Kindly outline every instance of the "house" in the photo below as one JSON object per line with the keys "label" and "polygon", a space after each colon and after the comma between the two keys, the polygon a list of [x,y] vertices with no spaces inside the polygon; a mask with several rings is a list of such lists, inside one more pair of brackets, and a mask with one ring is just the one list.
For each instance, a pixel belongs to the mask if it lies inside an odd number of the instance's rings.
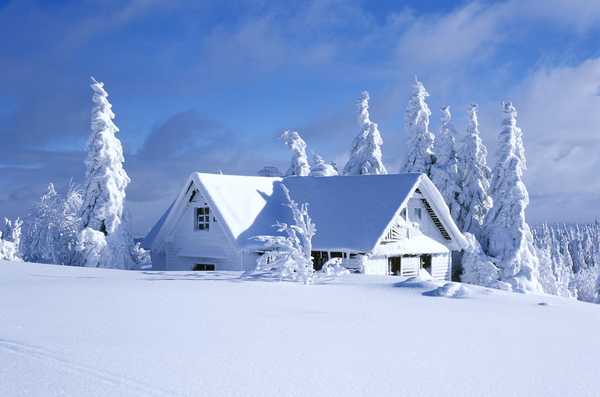
{"label": "house", "polygon": [[314,266],[318,271],[329,258],[341,257],[345,265],[357,268],[367,274],[415,276],[423,267],[436,279],[449,279],[451,274],[451,253],[466,248],[466,241],[454,222],[440,193],[426,175],[413,173],[388,175],[313,177],[263,177],[192,173],[177,198],[145,238],[144,246],[151,251],[154,270],[251,270],[255,268],[257,258],[264,253],[261,243],[251,237],[278,234],[272,226],[277,222],[290,222],[291,213],[285,202],[282,184],[288,187],[292,200],[309,203],[309,212],[317,229],[313,242]]}

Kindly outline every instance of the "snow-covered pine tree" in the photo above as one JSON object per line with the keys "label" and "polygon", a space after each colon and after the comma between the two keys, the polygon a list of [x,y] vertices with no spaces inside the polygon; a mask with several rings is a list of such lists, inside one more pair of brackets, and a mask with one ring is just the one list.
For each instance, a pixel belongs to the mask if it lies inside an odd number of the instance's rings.
{"label": "snow-covered pine tree", "polygon": [[429,95],[422,83],[415,76],[415,82],[413,86],[413,93],[409,100],[405,115],[406,119],[406,130],[408,141],[408,151],[406,160],[402,169],[403,172],[415,172],[424,173],[430,176],[431,167],[435,160],[434,151],[433,153],[435,136],[429,131],[429,120],[431,112],[427,104],[426,100]]}
{"label": "snow-covered pine tree", "polygon": [[286,144],[292,151],[292,158],[290,167],[285,176],[290,176],[294,175],[299,176],[308,176],[310,173],[310,166],[307,158],[306,149],[306,143],[296,131],[286,131],[282,133],[281,137]]}
{"label": "snow-covered pine tree", "polygon": [[487,165],[487,149],[481,140],[477,115],[478,105],[471,105],[468,112],[469,126],[457,152],[458,169],[461,188],[458,193],[457,199],[460,209],[456,218],[457,224],[462,231],[472,233],[481,242],[481,228],[486,215],[492,206],[493,202],[489,194],[491,172]]}
{"label": "snow-covered pine tree", "polygon": [[349,159],[344,168],[343,175],[349,175],[388,174],[382,160],[382,146],[383,142],[377,124],[371,121],[368,109],[370,96],[367,91],[362,91],[361,98],[359,104],[359,113],[358,120],[360,128],[360,133],[354,138]]}
{"label": "snow-covered pine tree", "polygon": [[523,174],[526,168],[524,153],[522,149],[522,131],[517,125],[517,112],[511,102],[503,102],[503,108],[504,114],[503,127],[499,135],[497,163],[493,171],[490,193],[494,204],[485,219],[483,244],[487,254],[494,257],[497,266],[502,269],[502,280],[511,284],[514,291],[522,292],[542,292],[542,287],[539,280],[539,269],[540,263],[533,242],[533,237],[525,217],[525,211],[529,203],[529,198],[527,190],[522,180]]}
{"label": "snow-covered pine tree", "polygon": [[286,234],[283,236],[256,236],[255,239],[264,243],[265,253],[257,261],[256,271],[260,273],[269,273],[282,280],[300,281],[306,284],[312,284],[314,276],[313,259],[311,255],[312,247],[312,239],[316,233],[316,227],[310,217],[306,203],[300,205],[291,198],[290,193],[286,186],[281,184],[287,205],[292,214],[293,224],[279,223],[275,225],[278,232]]}
{"label": "snow-covered pine tree", "polygon": [[[124,221],[124,210],[127,185],[131,182],[123,166],[124,160],[122,145],[116,135],[119,130],[113,121],[115,116],[103,83],[97,81],[92,77],[93,100],[94,104],[91,117],[91,134],[87,145],[86,176],[81,213],[81,225],[83,230],[90,229],[99,233],[93,233],[89,230],[82,234],[82,246],[88,251],[101,252],[97,262],[86,262],[87,266],[130,268],[134,266],[131,254],[134,245],[127,229],[128,225]],[[86,258],[95,257],[83,253]],[[101,241],[101,235],[105,238],[105,242]],[[99,245],[95,249],[92,245]]]}
{"label": "snow-covered pine tree", "polygon": [[441,109],[441,124],[440,131],[435,140],[434,148],[436,155],[436,162],[432,165],[431,172],[431,178],[434,183],[444,198],[454,219],[458,219],[461,213],[460,206],[457,199],[461,190],[461,181],[459,175],[456,142],[456,131],[451,122],[451,114],[449,106],[446,106]]}
{"label": "snow-covered pine tree", "polygon": [[312,160],[310,176],[337,176],[338,172],[334,165],[325,161],[320,155],[314,153]]}

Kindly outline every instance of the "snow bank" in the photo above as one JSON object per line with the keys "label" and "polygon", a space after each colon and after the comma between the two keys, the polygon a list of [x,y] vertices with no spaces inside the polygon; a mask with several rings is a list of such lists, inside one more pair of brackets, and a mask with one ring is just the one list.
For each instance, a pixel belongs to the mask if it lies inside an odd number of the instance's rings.
{"label": "snow bank", "polygon": [[429,296],[443,297],[454,298],[466,298],[471,296],[472,294],[471,290],[463,284],[452,282],[448,282],[443,285],[437,288],[430,291],[425,292],[424,295]]}
{"label": "snow bank", "polygon": [[145,272],[0,262],[0,396],[87,396],[222,396],[226,397],[335,396],[411,396],[562,397],[596,396],[600,386],[596,359],[600,354],[600,344],[595,342],[600,324],[599,306],[558,297],[515,294],[499,291],[486,295],[481,287],[468,287],[475,292],[470,299],[434,299],[421,295],[441,285],[394,289],[397,278],[349,274],[338,282],[307,287],[295,284],[240,279],[239,272]]}

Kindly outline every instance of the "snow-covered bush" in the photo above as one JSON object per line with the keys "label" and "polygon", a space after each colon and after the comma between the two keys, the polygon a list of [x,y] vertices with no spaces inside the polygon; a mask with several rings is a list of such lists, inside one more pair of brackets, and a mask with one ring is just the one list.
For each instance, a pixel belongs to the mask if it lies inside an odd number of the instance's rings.
{"label": "snow-covered bush", "polygon": [[510,283],[515,291],[522,292],[542,292],[543,289],[539,281],[539,261],[533,242],[533,237],[525,218],[525,211],[529,203],[529,198],[527,190],[522,180],[523,174],[526,168],[525,154],[522,138],[522,131],[517,125],[517,113],[511,102],[504,102],[503,107],[505,115],[503,122],[503,127],[499,134],[499,139],[497,163],[493,171],[490,193],[494,204],[486,216],[484,226],[482,245],[487,254],[494,257],[496,265],[502,269],[502,280]]}
{"label": "snow-covered bush", "polygon": [[326,276],[330,276],[335,277],[348,274],[351,272],[343,265],[343,258],[332,258],[325,262],[320,272],[321,273]]}
{"label": "snow-covered bush", "polygon": [[403,172],[415,172],[424,173],[430,176],[431,166],[435,161],[435,157],[433,152],[434,146],[434,136],[429,129],[429,120],[431,112],[427,104],[426,100],[429,95],[422,83],[416,77],[413,89],[413,93],[410,98],[406,111],[406,129],[408,140],[408,149],[407,158],[402,169]]}
{"label": "snow-covered bush", "polygon": [[107,239],[103,233],[90,227],[86,227],[81,232],[79,236],[79,243],[78,250],[81,252],[85,266],[94,267],[101,267],[103,263],[103,257],[105,254],[107,243]]}
{"label": "snow-covered bush", "polygon": [[500,269],[496,266],[491,258],[487,256],[481,247],[475,236],[470,233],[463,233],[468,242],[468,248],[465,249],[462,259],[462,268],[461,281],[467,283],[479,285],[487,287],[508,290],[512,289],[510,285],[499,281],[502,273]]}
{"label": "snow-covered bush", "polygon": [[325,160],[319,155],[315,153],[312,160],[310,176],[337,176],[338,172],[334,165],[330,163],[325,162]]}
{"label": "snow-covered bush", "polygon": [[382,160],[382,149],[383,141],[378,129],[378,125],[370,120],[370,116],[368,111],[370,98],[368,92],[364,91],[361,95],[361,99],[359,103],[359,115],[358,119],[360,128],[360,133],[354,138],[349,159],[344,168],[343,175],[349,175],[388,174]]}
{"label": "snow-covered bush", "polygon": [[281,185],[286,199],[286,206],[290,209],[292,214],[293,224],[278,223],[274,226],[278,232],[283,233],[283,236],[257,236],[253,238],[264,244],[265,253],[257,261],[256,271],[271,274],[281,280],[301,281],[305,284],[312,284],[314,277],[313,259],[311,255],[312,247],[312,239],[316,232],[316,226],[312,221],[308,212],[308,207],[306,203],[299,205],[290,197],[290,193],[286,186]]}
{"label": "snow-covered bush", "polygon": [[290,167],[285,176],[290,176],[294,175],[299,176],[308,176],[310,173],[310,166],[307,158],[306,149],[306,143],[296,131],[284,131],[281,136],[282,139],[292,152],[292,158]]}

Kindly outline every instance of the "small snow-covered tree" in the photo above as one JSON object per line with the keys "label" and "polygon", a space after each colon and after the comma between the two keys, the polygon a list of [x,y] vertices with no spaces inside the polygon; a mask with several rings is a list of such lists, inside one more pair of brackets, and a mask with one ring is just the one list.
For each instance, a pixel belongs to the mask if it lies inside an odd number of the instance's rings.
{"label": "small snow-covered tree", "polygon": [[[100,236],[89,231],[81,234],[82,242],[80,246],[91,252],[103,252],[98,262],[85,264],[94,266],[122,268],[131,268],[135,266],[132,258],[133,240],[128,230],[128,226],[125,220],[125,205],[126,189],[130,180],[123,166],[124,162],[123,149],[120,141],[117,137],[118,128],[113,121],[115,116],[103,83],[92,78],[93,99],[94,104],[91,117],[91,134],[87,145],[86,174],[81,212],[81,226],[83,230],[90,229],[100,232],[105,237],[106,241],[102,243]],[[84,258],[93,258],[88,252],[83,252]],[[97,243],[99,247],[91,248],[92,243]]]}
{"label": "small snow-covered tree", "polygon": [[18,218],[13,222],[6,218],[4,220],[4,226],[2,231],[0,231],[0,260],[21,261],[20,245],[21,235],[21,227],[23,222]]}
{"label": "small snow-covered tree", "polygon": [[517,125],[517,113],[512,103],[506,101],[503,105],[504,114],[503,127],[499,135],[497,162],[493,172],[490,191],[494,204],[485,219],[483,244],[487,253],[495,258],[496,265],[502,269],[502,280],[510,283],[515,291],[522,292],[542,292],[542,287],[539,281],[539,262],[533,242],[533,237],[525,217],[525,211],[529,203],[529,196],[525,185],[522,180],[526,166],[522,144],[522,131]]}
{"label": "small snow-covered tree", "polygon": [[454,219],[458,219],[461,213],[459,204],[457,200],[461,190],[461,182],[458,170],[458,162],[455,136],[456,138],[456,131],[451,122],[451,114],[449,106],[446,106],[441,109],[441,124],[440,131],[435,140],[434,147],[436,155],[436,162],[432,165],[431,172],[431,178],[434,183],[444,198]]}
{"label": "small snow-covered tree", "polygon": [[31,210],[25,219],[24,231],[21,242],[21,249],[23,257],[26,261],[42,263],[55,263],[55,248],[56,226],[59,219],[59,215],[60,199],[52,183],[49,183],[47,190],[36,204]]}
{"label": "small snow-covered tree", "polygon": [[310,173],[310,166],[307,158],[306,149],[306,143],[296,131],[286,131],[282,133],[281,137],[286,144],[292,151],[292,158],[290,167],[285,176],[290,176],[294,175],[299,176],[308,176]]}
{"label": "small snow-covered tree", "polygon": [[460,208],[456,217],[457,224],[462,231],[469,232],[475,235],[477,239],[481,239],[481,230],[485,217],[493,204],[492,199],[489,194],[491,172],[487,165],[487,149],[481,140],[477,115],[478,105],[471,105],[468,114],[469,123],[467,132],[457,152],[458,169],[461,187],[456,198]]}
{"label": "small snow-covered tree", "polygon": [[80,227],[79,213],[81,205],[81,191],[71,184],[65,196],[58,194],[51,183],[47,191],[29,213],[24,223],[24,231],[21,246],[23,257],[26,261],[66,265],[81,265],[81,260],[78,249],[78,242]]}
{"label": "small snow-covered tree", "polygon": [[359,114],[358,118],[360,129],[360,133],[354,138],[349,159],[344,168],[343,175],[350,175],[388,174],[382,160],[382,149],[383,141],[380,133],[378,129],[378,125],[370,120],[369,110],[369,93],[363,90],[359,104]]}
{"label": "small snow-covered tree", "polygon": [[321,156],[315,153],[312,158],[311,171],[310,176],[337,176],[338,172],[334,165],[325,161]]}
{"label": "small snow-covered tree", "polygon": [[406,131],[408,139],[408,151],[406,160],[402,169],[403,172],[413,172],[424,173],[430,176],[431,166],[435,162],[434,149],[434,136],[429,129],[429,121],[431,112],[427,104],[426,100],[429,95],[424,86],[416,77],[413,87],[413,93],[410,97],[406,111]]}
{"label": "small snow-covered tree", "polygon": [[290,197],[290,193],[286,186],[282,185],[287,207],[292,211],[293,224],[278,223],[274,226],[278,232],[283,233],[283,236],[256,236],[255,239],[264,243],[265,254],[258,258],[256,271],[261,272],[267,272],[282,280],[300,281],[306,284],[313,284],[314,272],[313,259],[311,255],[312,247],[312,239],[316,233],[316,227],[310,217],[307,203],[299,205]]}
{"label": "small snow-covered tree", "polygon": [[257,172],[259,176],[268,177],[281,177],[282,175],[281,171],[276,167],[274,166],[266,166]]}

